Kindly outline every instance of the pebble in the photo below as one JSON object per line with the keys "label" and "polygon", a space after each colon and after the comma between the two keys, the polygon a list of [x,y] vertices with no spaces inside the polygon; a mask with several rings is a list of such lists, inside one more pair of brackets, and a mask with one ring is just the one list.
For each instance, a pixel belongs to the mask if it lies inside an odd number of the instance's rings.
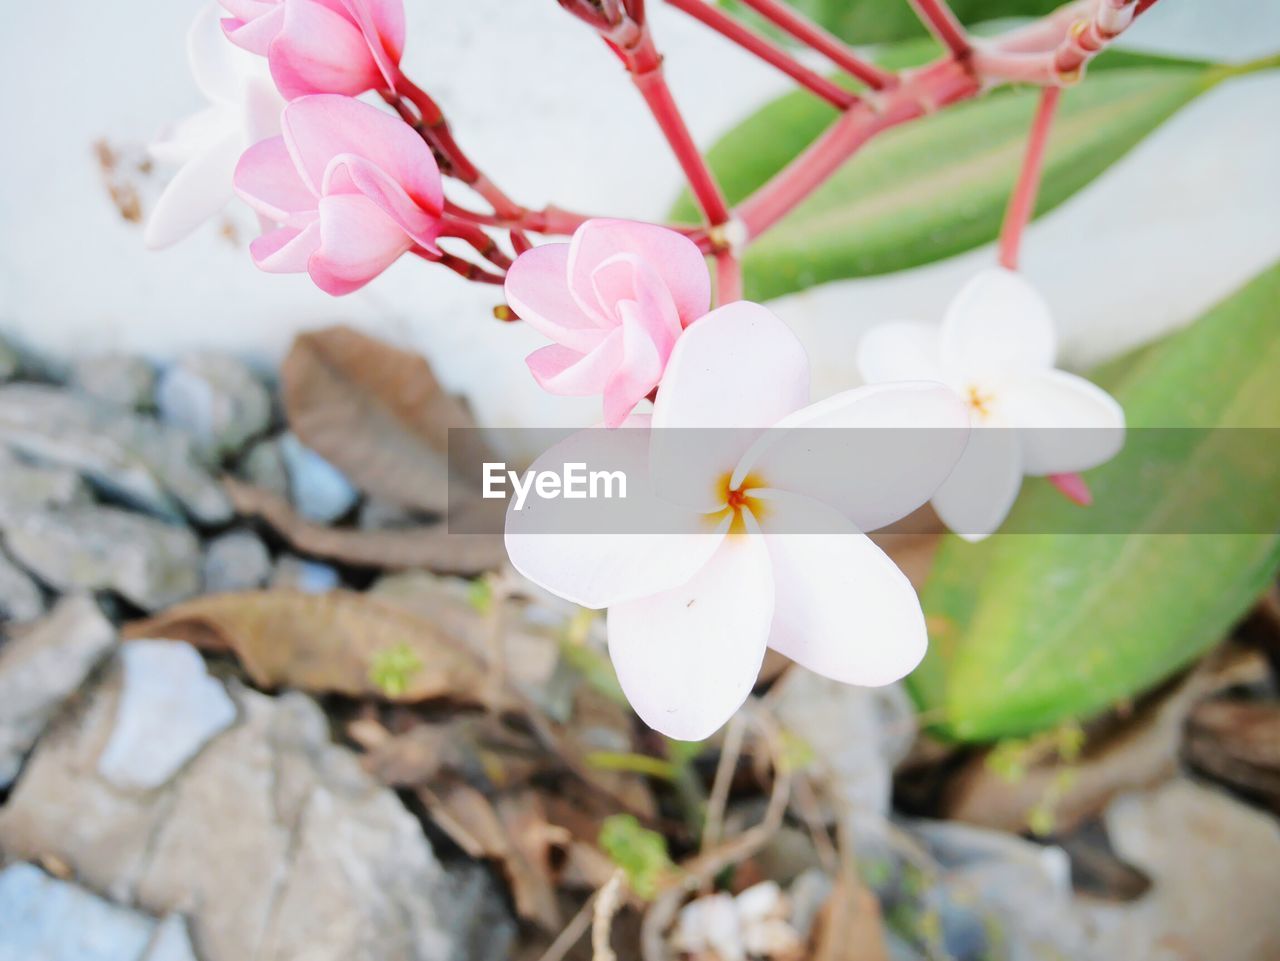
{"label": "pebble", "polygon": [[198,541],[189,529],[116,508],[97,505],[79,505],[30,513],[7,530],[7,543],[12,556],[44,582],[59,591],[112,589],[143,610],[154,611],[196,594],[200,586],[200,553]]}
{"label": "pebble", "polygon": [[306,518],[323,523],[331,523],[349,512],[360,495],[344,474],[317,453],[308,448],[291,432],[281,436],[280,447],[288,473],[291,498],[299,513]]}
{"label": "pebble", "polygon": [[164,784],[210,740],[232,724],[237,710],[220,682],[208,676],[203,658],[189,644],[164,640],[132,640],[122,645],[119,653],[123,678],[114,726],[96,767],[101,778],[123,790],[150,790]]}
{"label": "pebble", "polygon": [[0,621],[8,620],[20,622],[32,620],[39,617],[44,611],[45,605],[43,594],[39,586],[27,573],[12,562],[8,555],[0,550]]}
{"label": "pebble", "polygon": [[0,789],[9,786],[16,777],[25,756],[65,700],[76,691],[116,643],[116,632],[90,597],[73,595],[61,600],[47,617],[27,631],[13,637],[0,650]]}
{"label": "pebble", "polygon": [[136,355],[112,352],[81,357],[72,364],[68,382],[84,395],[104,404],[128,410],[141,410],[152,406],[156,381],[155,370],[148,361]]}
{"label": "pebble", "polygon": [[0,386],[0,441],[16,452],[41,465],[66,468],[78,472],[106,494],[147,512],[175,519],[185,512],[203,523],[218,524],[230,519],[233,512],[227,496],[199,462],[190,437],[154,419],[95,403],[81,394],[44,384],[17,383]]}
{"label": "pebble", "polygon": [[205,593],[218,593],[254,590],[266,583],[272,572],[272,560],[267,548],[260,537],[248,530],[235,530],[217,537],[207,543],[202,566],[203,589]]}
{"label": "pebble", "polygon": [[311,594],[322,594],[337,589],[340,585],[340,576],[335,568],[323,563],[304,559],[291,555],[284,555],[278,559],[271,580],[271,587],[296,590]]}
{"label": "pebble", "polygon": [[271,398],[266,388],[248,366],[230,355],[214,352],[195,352],[184,356],[163,372],[155,391],[155,398],[161,420],[184,431],[194,440],[201,455],[213,464],[237,453],[254,437],[265,432],[270,425],[272,414]]}
{"label": "pebble", "polygon": [[290,497],[289,477],[279,438],[268,438],[253,444],[240,459],[237,471],[244,479],[255,486],[269,491],[286,499]]}

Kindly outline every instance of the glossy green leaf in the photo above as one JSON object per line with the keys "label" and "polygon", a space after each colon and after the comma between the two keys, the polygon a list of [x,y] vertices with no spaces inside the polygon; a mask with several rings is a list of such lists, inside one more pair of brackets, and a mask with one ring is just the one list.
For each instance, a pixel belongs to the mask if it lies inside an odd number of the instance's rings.
{"label": "glossy green leaf", "polygon": [[[945,540],[922,596],[930,631],[930,653],[908,683],[942,735],[966,741],[1030,734],[1070,719],[1084,719],[1155,685],[1220,641],[1280,569],[1280,448],[1271,432],[1242,445],[1242,431],[1130,431],[1120,456],[1087,476],[1096,500],[1087,511],[1069,504],[1043,480],[1028,480],[1005,528],[1057,533],[999,534],[975,546],[952,536]],[[1100,375],[1122,403],[1131,427],[1280,427],[1280,271],[1277,265],[1186,329]],[[1255,533],[1173,534],[1166,518],[1203,519],[1202,529],[1259,531]],[[1150,481],[1152,469],[1168,471],[1155,496]],[[1135,533],[1070,533],[1087,522],[1094,529]]]}

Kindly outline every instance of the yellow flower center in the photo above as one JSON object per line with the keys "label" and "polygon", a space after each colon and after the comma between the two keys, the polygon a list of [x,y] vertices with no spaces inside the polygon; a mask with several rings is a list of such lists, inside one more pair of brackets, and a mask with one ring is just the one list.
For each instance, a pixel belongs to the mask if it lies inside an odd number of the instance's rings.
{"label": "yellow flower center", "polygon": [[994,395],[982,391],[976,386],[970,385],[967,390],[967,402],[970,408],[981,418],[985,419],[991,414],[991,406],[995,400]]}
{"label": "yellow flower center", "polygon": [[744,514],[750,513],[758,523],[767,510],[764,500],[751,496],[751,491],[760,489],[766,486],[758,475],[753,473],[746,475],[736,487],[732,486],[732,474],[726,473],[721,478],[717,486],[717,494],[725,507],[711,515],[717,524],[727,516],[732,516],[729,534],[744,534],[747,530]]}

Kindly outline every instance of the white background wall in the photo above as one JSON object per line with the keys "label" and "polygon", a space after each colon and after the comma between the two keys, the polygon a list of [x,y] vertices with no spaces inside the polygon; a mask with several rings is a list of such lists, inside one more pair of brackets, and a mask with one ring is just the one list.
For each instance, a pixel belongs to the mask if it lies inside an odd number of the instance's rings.
{"label": "white background wall", "polygon": [[[68,354],[120,348],[163,358],[192,347],[229,348],[266,363],[279,356],[298,329],[344,320],[425,352],[447,384],[470,395],[484,422],[497,425],[584,423],[593,417],[596,405],[542,395],[527,375],[521,357],[540,342],[531,330],[490,320],[495,293],[407,258],[364,291],[337,301],[322,294],[303,276],[264,276],[213,224],[175,249],[145,252],[139,228],[122,220],[107,194],[90,144],[100,138],[135,152],[164,124],[196,109],[201,101],[187,72],[183,40],[197,0],[151,0],[144,13],[98,0],[5,4],[0,21],[0,330],[47,351]],[[1067,360],[1088,363],[1182,323],[1280,256],[1280,73],[1226,84],[1197,101],[1091,187],[1030,229],[1024,267],[1049,298],[1062,325]],[[548,0],[407,0],[410,27],[405,69],[442,101],[468,151],[521,201],[639,217],[659,217],[680,185],[679,174],[617,64],[589,32]],[[852,345],[869,323],[890,318],[933,318],[965,276],[992,258],[988,248],[919,270],[822,287],[777,304],[812,349],[821,394],[853,384]],[[700,141],[708,143],[751,108],[789,86],[767,68],[657,2],[651,4],[673,87]],[[1163,0],[1131,33],[1131,45],[1191,55],[1245,60],[1280,50],[1280,4],[1255,0]],[[231,210],[243,239],[255,229],[244,210]]]}

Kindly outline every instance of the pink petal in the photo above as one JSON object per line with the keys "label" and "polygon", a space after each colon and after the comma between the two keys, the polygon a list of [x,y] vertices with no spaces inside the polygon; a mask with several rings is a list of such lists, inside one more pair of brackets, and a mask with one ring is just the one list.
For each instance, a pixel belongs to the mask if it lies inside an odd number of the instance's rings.
{"label": "pink petal", "polygon": [[326,169],[321,186],[322,195],[359,193],[371,200],[419,245],[432,252],[438,252],[436,241],[442,228],[438,209],[430,212],[424,211],[391,176],[366,159],[351,154],[341,154],[332,159]]}
{"label": "pink petal", "polygon": [[403,0],[339,0],[353,22],[360,28],[387,89],[395,90],[398,74],[398,65],[405,42],[405,20]]}
{"label": "pink petal", "polygon": [[317,207],[317,198],[301,180],[282,137],[274,137],[253,145],[245,151],[234,168],[233,182],[236,192],[257,212],[277,223],[291,222],[298,214],[313,213]]}
{"label": "pink petal", "polygon": [[947,527],[967,541],[980,541],[996,531],[1006,518],[1020,490],[1023,473],[1022,457],[1018,441],[1018,432],[1004,425],[972,429],[965,451],[956,467],[931,500],[934,508]]}
{"label": "pink petal", "polygon": [[239,143],[237,137],[226,137],[204,152],[192,158],[176,172],[158,199],[145,227],[144,242],[151,249],[168,246],[182,239],[219,211],[233,195],[231,188],[232,175],[239,153]]}
{"label": "pink petal", "polygon": [[648,263],[659,275],[670,292],[683,325],[687,326],[710,310],[710,278],[705,260],[695,244],[683,235],[659,226],[622,220],[594,219],[581,225],[572,238],[569,259],[569,284],[580,303],[589,303],[592,297],[591,275],[601,263],[618,254],[631,254]]}
{"label": "pink petal", "polygon": [[717,552],[690,581],[665,592],[610,606],[608,614],[608,648],[622,689],[641,719],[658,732],[679,740],[699,740],[709,737],[733,715],[753,689],[765,651],[774,609],[774,585],[763,537],[743,535],[724,538]]}
{"label": "pink petal", "polygon": [[320,227],[318,222],[314,222],[303,228],[284,227],[265,233],[251,242],[250,252],[256,266],[267,272],[278,273],[294,273],[307,271],[310,260],[320,245]]}
{"label": "pink petal", "polygon": [[622,423],[635,406],[653,390],[662,374],[664,358],[654,341],[642,311],[635,302],[625,301],[619,305],[623,316],[622,341],[622,357],[604,392],[605,424],[610,427],[615,427]]}
{"label": "pink petal", "polygon": [[[696,509],[709,510],[722,503],[722,484],[754,441],[769,427],[808,402],[809,368],[806,352],[790,329],[763,306],[741,300],[718,308],[686,329],[671,352],[654,406],[653,482],[664,495]],[[687,428],[718,428],[693,431]]]}
{"label": "pink petal", "polygon": [[865,333],[858,344],[857,361],[860,374],[867,383],[872,384],[885,382],[926,380],[944,382],[939,353],[939,329],[932,325],[910,322],[891,322],[878,325]]}
{"label": "pink petal", "polygon": [[1051,367],[1056,353],[1056,337],[1048,306],[1036,290],[1017,273],[1003,268],[989,268],[972,278],[949,305],[941,330],[940,353],[944,366],[972,375]]}
{"label": "pink petal", "polygon": [[352,98],[333,95],[316,95],[295,100],[286,107],[282,120],[283,133],[291,155],[305,182],[318,193],[331,161],[340,154],[365,158],[401,186],[412,200],[425,211],[436,212],[443,208],[443,192],[439,172],[429,149],[413,129],[394,115]]}
{"label": "pink petal", "polygon": [[772,563],[775,588],[775,608],[769,645],[810,670],[843,683],[876,686],[892,683],[910,673],[922,659],[928,642],[922,607],[908,579],[889,557],[836,510],[807,498],[776,491],[762,491],[759,495],[766,505],[765,534]]}
{"label": "pink petal", "polygon": [[[585,500],[527,502],[520,511],[510,503],[506,518],[506,545],[512,564],[526,577],[555,594],[586,607],[598,608],[663,591],[690,580],[707,562],[724,539],[727,522],[714,527],[690,512],[676,512],[656,499],[646,484],[649,436],[647,417],[635,416],[615,430],[596,428],[575,432],[538,457],[529,470],[562,472],[564,463],[584,462],[594,469],[624,470],[628,478],[627,500],[610,502]],[[631,533],[627,530],[655,531],[659,533]],[[597,517],[604,518],[601,525],[593,524]]]}
{"label": "pink petal", "polygon": [[361,195],[341,195],[322,198],[319,203],[321,245],[309,264],[309,271],[317,286],[335,296],[349,293],[363,286],[378,275],[413,245],[411,238],[374,203]]}
{"label": "pink petal", "polygon": [[[835,508],[863,532],[878,529],[910,513],[931,498],[958,463],[969,437],[969,411],[957,395],[939,383],[904,382],[868,386],[841,393],[796,412],[765,433],[735,469],[730,487],[738,488],[750,472],[761,486],[803,494]],[[815,430],[838,431],[829,437],[815,436]]]}
{"label": "pink petal", "polygon": [[284,24],[285,12],[283,3],[274,6],[266,14],[250,19],[240,19],[226,18],[221,21],[222,32],[226,39],[247,52],[261,56],[268,56],[271,43],[279,34]]}
{"label": "pink petal", "polygon": [[1079,473],[1049,474],[1048,479],[1053,486],[1068,499],[1079,506],[1086,507],[1091,506],[1093,502],[1093,496],[1085,479]]}
{"label": "pink petal", "polygon": [[528,355],[526,362],[539,386],[551,393],[566,396],[588,396],[601,393],[621,361],[622,353],[622,336],[617,331],[587,355],[556,344],[541,348]]}
{"label": "pink petal", "polygon": [[538,246],[520,255],[508,271],[505,283],[505,293],[508,301],[517,314],[534,329],[565,347],[584,353],[594,350],[604,339],[608,331],[584,313],[569,293],[566,279],[569,244],[558,243]]}
{"label": "pink petal", "polygon": [[219,0],[219,4],[228,12],[235,17],[246,20],[257,18],[283,6],[282,0]]}
{"label": "pink petal", "polygon": [[290,100],[312,94],[342,94],[353,96],[382,85],[382,78],[362,31],[347,17],[314,0],[289,0],[284,6],[284,19],[280,31],[270,45],[268,57],[272,75],[283,95]]}
{"label": "pink petal", "polygon": [[1122,408],[1107,392],[1081,377],[1058,370],[1043,370],[1019,380],[1007,387],[1004,408],[1013,424],[1020,428],[1024,472],[1034,476],[1082,471],[1106,462],[1118,453],[1124,442],[1125,417]]}

